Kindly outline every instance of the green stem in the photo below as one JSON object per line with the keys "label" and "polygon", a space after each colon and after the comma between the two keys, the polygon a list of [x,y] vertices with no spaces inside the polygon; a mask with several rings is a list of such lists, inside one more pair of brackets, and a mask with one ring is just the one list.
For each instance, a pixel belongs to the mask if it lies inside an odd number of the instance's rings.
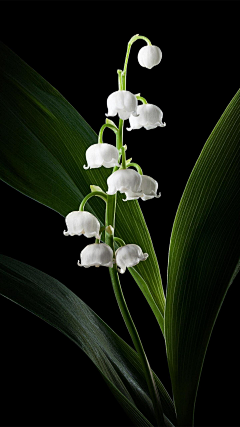
{"label": "green stem", "polygon": [[127,169],[129,167],[135,167],[140,175],[143,175],[143,172],[140,166],[136,163],[130,163],[126,165]]}
{"label": "green stem", "polygon": [[122,150],[122,169],[126,169],[126,160],[125,149],[122,145],[121,152]]}
{"label": "green stem", "polygon": [[123,141],[123,132],[124,120],[120,119],[119,120],[119,129],[117,134],[116,135],[116,147],[119,151],[121,147],[122,149]]}
{"label": "green stem", "polygon": [[139,357],[141,362],[147,384],[152,401],[158,426],[164,426],[164,422],[163,417],[162,408],[158,392],[153,376],[150,366],[145,353],[139,336],[127,306],[122,290],[117,270],[116,263],[113,267],[109,269],[113,287],[116,298],[122,315],[130,335]]}
{"label": "green stem", "polygon": [[[152,295],[144,280],[134,268],[130,267],[128,267],[128,269],[130,273],[138,285],[149,304],[158,322],[164,337],[164,320],[162,315],[152,296]],[[122,239],[118,237],[114,237],[114,242],[118,243],[121,246],[125,246],[126,244]]]}
{"label": "green stem", "polygon": [[122,74],[122,90],[126,90],[126,77],[128,61],[131,47],[134,42],[139,39],[142,39],[146,41],[148,45],[151,45],[151,43],[149,39],[143,36],[139,36],[138,34],[134,36],[133,36],[128,43],[127,51],[125,59],[124,68]]}
{"label": "green stem", "polygon": [[104,124],[101,128],[99,132],[98,141],[98,143],[103,143],[102,139],[104,130],[106,129],[104,128],[108,128],[107,127],[114,131],[116,135],[118,132],[118,131],[117,127],[112,126],[114,125],[108,124]]}
{"label": "green stem", "polygon": [[124,241],[120,238],[116,237],[114,237],[114,242],[115,240],[118,244],[119,243],[120,246],[125,246],[126,245]]}
{"label": "green stem", "polygon": [[140,96],[136,96],[137,100],[141,101],[143,104],[147,104],[147,103],[146,99]]}
{"label": "green stem", "polygon": [[[122,148],[123,144],[123,132],[124,120],[120,119],[119,120],[119,129],[117,134],[116,135],[116,147],[118,150],[118,151]],[[118,164],[119,163],[120,165],[121,158],[121,154],[119,154]],[[119,169],[116,165],[113,170],[113,172],[114,172]]]}
{"label": "green stem", "polygon": [[123,89],[121,90],[126,90],[126,72],[122,72],[122,87]]}
{"label": "green stem", "polygon": [[99,244],[101,239],[101,235],[104,230],[105,230],[105,226],[102,226],[99,231],[100,239],[95,238],[97,239],[95,239],[95,243],[98,243]]}
{"label": "green stem", "polygon": [[86,203],[91,197],[96,196],[100,197],[101,198],[105,201],[106,204],[107,202],[107,194],[103,192],[99,191],[96,191],[89,193],[82,201],[79,208],[79,211],[84,211],[84,208]]}
{"label": "green stem", "polygon": [[118,80],[119,90],[123,90],[122,79],[122,70],[117,70],[118,76]]}
{"label": "green stem", "polygon": [[[110,224],[114,229],[115,227],[115,214],[116,208],[117,194],[113,194],[115,195],[108,195],[107,197],[107,201],[105,215],[105,227],[109,226]],[[105,243],[109,245],[113,250],[113,255],[115,259],[114,240],[114,234],[109,234],[106,230],[105,233]]]}

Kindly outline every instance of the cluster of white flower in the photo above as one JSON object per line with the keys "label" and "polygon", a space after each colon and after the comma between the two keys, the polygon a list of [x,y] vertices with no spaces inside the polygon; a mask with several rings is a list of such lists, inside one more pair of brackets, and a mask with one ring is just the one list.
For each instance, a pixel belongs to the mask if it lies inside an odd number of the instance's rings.
{"label": "cluster of white flower", "polygon": [[[151,176],[143,175],[139,165],[125,161],[125,147],[117,148],[110,144],[102,142],[102,132],[98,142],[90,146],[86,151],[86,156],[87,166],[82,166],[86,169],[92,169],[101,167],[110,168],[114,167],[115,171],[111,174],[107,180],[108,189],[107,193],[102,192],[106,198],[119,192],[125,194],[127,198],[123,201],[135,200],[140,198],[145,201],[154,198],[159,198],[161,194],[157,194],[158,184]],[[99,267],[100,266],[112,267],[116,263],[119,268],[119,273],[124,273],[127,267],[132,267],[147,259],[148,254],[143,252],[141,248],[135,244],[127,244],[118,248],[115,253],[111,247],[105,243],[100,243],[101,233],[100,223],[96,217],[90,213],[83,210],[70,212],[66,218],[67,231],[64,231],[64,235],[84,235],[88,238],[96,237],[96,242],[85,247],[80,254],[81,262],[77,261],[79,266],[83,266],[87,268],[91,266]],[[129,119],[130,126],[127,130],[139,129],[143,127],[148,130],[158,127],[164,127],[166,124],[162,122],[163,114],[161,110],[156,105],[148,104],[145,99],[121,88],[114,92],[108,97],[107,102],[108,112],[106,116],[114,116],[118,115],[122,121]],[[149,69],[160,63],[162,56],[161,50],[156,46],[149,44],[141,48],[138,54],[138,60],[140,65]],[[117,128],[114,123],[108,120],[109,124],[103,126],[109,126],[116,132]],[[121,154],[124,159],[120,165]],[[138,106],[138,100],[144,103]],[[137,171],[129,168],[136,167]]]}
{"label": "cluster of white flower", "polygon": [[[139,246],[134,244],[129,244],[122,247],[118,248],[115,254],[115,260],[113,256],[113,251],[111,247],[104,243],[99,244],[95,243],[85,247],[80,254],[82,264],[78,261],[78,266],[83,266],[87,268],[91,266],[99,267],[100,266],[112,267],[115,262],[120,268],[119,272],[124,273],[127,267],[131,267],[148,258],[148,254],[144,254]],[[65,220],[68,230],[63,232],[65,236],[84,235],[88,238],[94,237],[100,240],[100,224],[97,218],[89,212],[85,211],[73,211],[68,214]]]}

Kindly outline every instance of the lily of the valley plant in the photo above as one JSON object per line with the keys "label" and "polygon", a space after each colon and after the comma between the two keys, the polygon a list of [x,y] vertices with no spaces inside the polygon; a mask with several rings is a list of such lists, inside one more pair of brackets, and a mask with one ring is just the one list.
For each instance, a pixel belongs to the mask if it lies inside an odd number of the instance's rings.
{"label": "lily of the valley plant", "polygon": [[[78,260],[78,265],[86,267],[95,266],[95,267],[104,266],[111,268],[110,275],[118,304],[136,349],[139,355],[153,406],[158,425],[164,425],[161,403],[148,361],[138,334],[125,302],[119,280],[117,266],[120,273],[124,273],[127,267],[132,267],[147,259],[148,254],[143,252],[139,246],[133,243],[126,245],[120,236],[116,236],[114,231],[115,225],[115,216],[117,208],[117,192],[126,194],[126,200],[142,198],[144,201],[156,197],[158,185],[154,179],[143,174],[141,167],[137,164],[126,161],[126,148],[123,144],[123,133],[124,121],[129,119],[133,130],[143,127],[150,129],[166,125],[161,122],[163,114],[159,108],[153,105],[148,105],[146,100],[139,95],[135,95],[126,90],[126,75],[129,55],[128,50],[123,70],[118,70],[118,81],[119,89],[111,94],[107,100],[108,112],[107,116],[119,116],[118,128],[113,121],[107,120],[100,130],[98,143],[90,147],[85,153],[89,168],[98,168],[102,166],[108,168],[113,167],[113,172],[107,180],[108,188],[107,194],[101,190],[91,192],[83,199],[78,212],[72,212],[65,218],[68,226],[68,231],[65,235],[83,234],[87,237],[96,236],[96,242],[84,248],[80,255],[82,264]],[[101,197],[106,204],[105,217],[105,243],[101,243],[99,235],[100,224],[94,216],[90,214],[86,217],[85,204],[89,198],[94,196]],[[130,40],[129,46],[138,39],[144,39],[148,43],[143,52],[139,52],[139,63],[144,67],[151,68],[159,63],[161,59],[161,52],[159,48],[151,45],[150,41],[145,37],[136,35]],[[103,143],[103,131],[107,128],[111,129],[116,135],[116,148],[109,144]],[[114,242],[123,246],[115,251]],[[144,104],[138,108],[138,100]]]}
{"label": "lily of the valley plant", "polygon": [[[104,275],[108,268],[117,303],[132,340],[133,348],[127,344],[116,334],[77,296],[58,281],[34,268],[5,256],[0,256],[0,293],[43,319],[61,331],[77,344],[95,364],[119,403],[136,426],[193,426],[196,397],[205,354],[215,321],[226,293],[237,273],[240,254],[239,222],[240,206],[239,189],[240,91],[231,101],[207,141],[192,172],[185,189],[174,221],[169,250],[167,293],[165,297],[155,252],[140,207],[160,209],[157,171],[151,176],[144,166],[126,159],[127,146],[123,144],[123,133],[125,121],[129,130],[133,139],[147,131],[148,140],[166,132],[157,128],[166,127],[160,107],[152,104],[139,94],[134,94],[126,88],[127,67],[132,44],[139,40],[147,43],[139,51],[137,58],[140,66],[150,70],[162,61],[162,51],[144,36],[136,35],[129,41],[123,69],[117,70],[119,87],[108,96],[105,122],[97,135],[67,101],[55,89],[5,46],[1,44],[0,90],[1,178],[20,191],[55,210],[65,217],[66,226],[62,234],[87,242],[81,235],[90,240],[74,263],[82,278],[83,268],[98,267],[95,274]],[[120,281],[125,279],[128,270],[139,288],[134,291],[143,293],[155,316],[164,339],[172,387],[172,398],[158,377],[153,371],[125,300]],[[106,129],[112,132],[113,144],[104,143],[103,134]],[[116,123],[108,117],[119,119]]]}
{"label": "lily of the valley plant", "polygon": [[[155,414],[157,425],[164,425],[164,421],[161,402],[148,360],[144,351],[141,341],[126,304],[121,287],[118,272],[125,273],[127,267],[132,267],[148,258],[148,253],[143,253],[142,248],[134,243],[125,244],[122,237],[115,234],[115,217],[117,210],[117,192],[125,193],[126,197],[125,201],[137,199],[147,200],[160,197],[157,193],[158,183],[152,178],[144,174],[139,164],[126,160],[126,151],[127,147],[123,145],[123,135],[124,121],[129,119],[131,126],[128,130],[141,128],[152,129],[166,126],[162,121],[163,113],[158,107],[148,103],[140,94],[136,95],[126,90],[126,78],[130,47],[138,38],[147,41],[147,46],[141,49],[138,56],[138,60],[141,66],[151,68],[160,63],[162,56],[160,48],[156,46],[152,46],[150,41],[145,37],[137,35],[130,40],[123,70],[118,70],[118,91],[113,92],[107,99],[108,117],[119,116],[118,126],[112,121],[107,119],[105,124],[101,127],[98,138],[98,143],[90,146],[86,151],[87,166],[83,165],[84,169],[92,169],[101,167],[113,168],[113,173],[107,178],[108,191],[104,192],[99,186],[92,186],[91,191],[82,201],[78,211],[70,212],[66,218],[67,231],[63,231],[65,235],[84,235],[89,238],[95,237],[95,243],[86,246],[81,253],[78,265],[87,268],[93,266],[98,267],[102,266],[109,267],[111,279],[118,304],[141,362]],[[93,196],[100,197],[105,203],[105,226],[100,228],[100,224],[97,218],[85,210],[85,204]],[[115,134],[116,146],[103,142],[103,132],[107,127]],[[105,231],[105,243],[101,242],[101,231]],[[115,252],[115,243],[121,246]],[[138,106],[138,100],[144,105]]]}

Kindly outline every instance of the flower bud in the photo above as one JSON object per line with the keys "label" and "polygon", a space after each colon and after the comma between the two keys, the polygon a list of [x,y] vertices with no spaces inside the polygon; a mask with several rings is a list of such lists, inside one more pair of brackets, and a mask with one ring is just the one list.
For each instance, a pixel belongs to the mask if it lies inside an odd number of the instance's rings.
{"label": "flower bud", "polygon": [[130,191],[140,196],[142,195],[141,187],[142,179],[141,175],[137,172],[132,169],[119,169],[110,175],[107,180],[108,189],[107,194],[111,195],[116,194],[117,190],[121,193],[125,193],[129,191]]}
{"label": "flower bud", "polygon": [[100,232],[100,224],[98,220],[94,215],[89,212],[85,211],[73,211],[68,214],[65,219],[68,230],[63,232],[65,236],[81,235],[84,234],[88,238],[95,237],[100,240],[99,230]]}
{"label": "flower bud", "polygon": [[141,261],[143,261],[147,259],[148,255],[147,253],[143,253],[141,248],[137,245],[133,244],[128,244],[124,246],[119,248],[118,248],[116,252],[115,251],[116,259],[116,263],[120,268],[119,273],[124,273],[125,272],[127,267],[132,267],[136,265]]}
{"label": "flower bud", "polygon": [[107,225],[109,226],[105,227],[105,231],[110,235],[113,236],[114,234],[114,229],[111,225]]}
{"label": "flower bud", "polygon": [[150,45],[148,45],[143,47],[139,50],[138,57],[138,61],[141,66],[150,69],[154,66],[159,64],[162,58],[162,53],[159,47]]}
{"label": "flower bud", "polygon": [[132,117],[134,116],[129,117],[130,126],[131,127],[126,129],[129,131],[133,129],[139,129],[143,127],[148,130],[153,129],[159,126],[161,127],[165,127],[167,123],[162,123],[163,114],[159,107],[156,106],[152,104],[142,104],[137,107],[137,111],[138,117]]}
{"label": "flower bud", "polygon": [[110,246],[104,243],[95,243],[85,247],[80,253],[81,263],[78,260],[78,266],[82,266],[86,268],[87,268],[91,266],[99,267],[100,266],[113,267],[113,251]]}
{"label": "flower bud", "polygon": [[136,115],[137,107],[137,97],[130,92],[125,90],[120,90],[115,92],[114,92],[109,96],[107,100],[108,114],[105,115],[108,116],[115,116],[118,114],[120,119],[124,120],[128,119],[131,115]]}
{"label": "flower bud", "polygon": [[98,168],[102,166],[109,168],[116,166],[120,166],[118,163],[118,158],[119,154],[117,148],[110,144],[104,143],[97,143],[99,144],[94,144],[89,147],[86,151],[86,158],[88,165],[88,166],[83,165],[84,169],[87,169]]}

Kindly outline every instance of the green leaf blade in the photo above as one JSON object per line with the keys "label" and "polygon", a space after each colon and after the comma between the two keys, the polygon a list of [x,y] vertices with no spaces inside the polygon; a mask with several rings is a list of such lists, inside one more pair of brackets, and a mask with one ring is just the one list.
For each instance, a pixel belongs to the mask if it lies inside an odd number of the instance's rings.
{"label": "green leaf blade", "polygon": [[128,268],[129,271],[132,276],[138,285],[149,304],[157,320],[162,331],[164,331],[164,318],[161,313],[150,291],[148,287],[142,277],[135,269],[136,268],[130,267],[132,268]]}
{"label": "green leaf blade", "polygon": [[[80,299],[76,295],[57,280],[31,266],[0,254],[0,294],[18,304],[45,321],[64,334],[80,347],[93,362],[124,409],[136,425],[144,427],[154,425],[154,413],[152,403],[148,394],[148,389],[140,361],[136,352],[127,344]],[[154,374],[155,379],[161,398],[166,417],[174,424],[175,418],[173,403],[164,387],[156,375]],[[94,385],[94,376],[90,377]]]}
{"label": "green leaf blade", "polygon": [[175,219],[171,237],[169,256],[167,298],[165,316],[165,332],[168,360],[178,420],[179,425],[189,426],[193,424],[195,402],[201,371],[209,340],[219,311],[227,291],[235,276],[240,254],[240,167],[240,92],[239,90],[228,106],[208,139],[192,172],[181,200]]}

